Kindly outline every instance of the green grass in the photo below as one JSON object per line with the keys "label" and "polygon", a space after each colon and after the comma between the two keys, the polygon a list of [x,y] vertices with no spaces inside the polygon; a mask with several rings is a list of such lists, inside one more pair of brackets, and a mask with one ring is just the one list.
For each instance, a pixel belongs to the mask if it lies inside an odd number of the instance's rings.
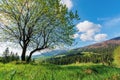
{"label": "green grass", "polygon": [[6,64],[4,64],[0,63],[0,80],[120,80],[120,68],[116,68],[107,66],[105,66],[98,64],[86,64],[84,65],[80,64],[64,65],[60,66],[49,64],[32,64],[34,65],[30,64],[17,64],[17,65],[12,63]]}

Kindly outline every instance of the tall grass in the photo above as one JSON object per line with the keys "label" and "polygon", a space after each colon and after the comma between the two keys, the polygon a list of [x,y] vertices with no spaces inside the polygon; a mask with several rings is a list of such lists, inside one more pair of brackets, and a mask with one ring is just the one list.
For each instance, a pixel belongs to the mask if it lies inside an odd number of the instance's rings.
{"label": "tall grass", "polygon": [[120,80],[120,69],[118,68],[111,67],[107,66],[99,65],[87,65],[89,66],[83,65],[70,65],[60,66],[48,64],[38,64],[34,65],[28,64],[18,64],[18,65],[10,63],[8,64],[1,64],[0,62],[0,80]]}

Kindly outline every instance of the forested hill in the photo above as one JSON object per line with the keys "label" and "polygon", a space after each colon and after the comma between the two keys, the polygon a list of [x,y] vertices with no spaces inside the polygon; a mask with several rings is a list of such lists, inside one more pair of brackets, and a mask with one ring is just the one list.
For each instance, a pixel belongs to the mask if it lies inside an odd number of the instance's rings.
{"label": "forested hill", "polygon": [[[66,52],[60,54],[60,55],[64,55],[75,54],[81,52],[87,51],[88,52],[96,52],[96,50],[98,54],[98,52],[102,52],[107,49],[108,50],[110,51],[115,49],[116,47],[120,46],[120,37],[117,37],[113,38],[109,40],[98,43],[97,43],[87,46],[80,48],[73,49]],[[58,55],[59,55],[59,54],[58,53]]]}
{"label": "forested hill", "polygon": [[84,47],[71,50],[66,52],[67,53],[60,54],[56,56],[54,56],[54,57],[47,60],[48,62],[56,64],[69,64],[77,62],[86,62],[101,63],[105,63],[110,64],[113,60],[113,53],[115,49],[119,46],[120,46],[120,37],[117,37],[112,39],[99,43],[98,43]]}

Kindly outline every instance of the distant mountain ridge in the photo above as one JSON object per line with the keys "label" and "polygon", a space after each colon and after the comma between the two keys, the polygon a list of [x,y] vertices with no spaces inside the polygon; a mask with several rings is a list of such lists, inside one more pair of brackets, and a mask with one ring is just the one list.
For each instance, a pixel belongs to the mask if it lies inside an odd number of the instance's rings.
{"label": "distant mountain ridge", "polygon": [[108,40],[98,43],[96,43],[82,48],[97,48],[106,47],[106,48],[110,46],[120,46],[120,37],[115,37],[117,38],[113,38],[109,40]]}
{"label": "distant mountain ridge", "polygon": [[47,57],[50,57],[60,55],[66,55],[75,54],[81,52],[82,50],[89,49],[95,49],[100,48],[98,49],[103,48],[108,48],[114,46],[114,47],[119,46],[120,46],[120,37],[116,37],[114,38],[113,38],[109,40],[104,41],[99,43],[97,43],[90,45],[80,48],[78,48],[70,50],[66,51],[68,50],[54,50],[42,53],[43,54],[34,55],[33,58]]}
{"label": "distant mountain ridge", "polygon": [[59,54],[62,53],[66,52],[66,50],[54,50],[45,52],[42,53],[37,55],[33,55],[32,59],[33,58],[37,58],[44,57],[51,57]]}
{"label": "distant mountain ridge", "polygon": [[107,50],[112,49],[112,50],[116,48],[118,46],[120,46],[120,37],[114,37],[116,38],[112,38],[112,39],[101,42],[90,45],[83,47],[78,48],[70,50],[65,53],[61,54],[63,53],[57,55],[70,55],[79,53],[85,51],[90,51],[92,48],[92,50],[99,49],[97,50],[102,50],[102,48],[106,48]]}
{"label": "distant mountain ridge", "polygon": [[110,40],[120,40],[120,37],[115,37],[117,38],[113,38]]}

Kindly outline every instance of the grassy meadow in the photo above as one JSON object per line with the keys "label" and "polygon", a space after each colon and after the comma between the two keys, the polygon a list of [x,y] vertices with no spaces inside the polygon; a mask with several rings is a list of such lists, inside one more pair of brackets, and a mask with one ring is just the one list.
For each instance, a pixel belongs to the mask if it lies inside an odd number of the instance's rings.
{"label": "grassy meadow", "polygon": [[59,65],[45,64],[18,64],[12,63],[4,64],[0,63],[0,80],[120,80],[120,68],[116,68],[108,66],[106,66],[99,64],[85,63],[87,64],[77,64],[65,65],[61,65],[57,66]]}

